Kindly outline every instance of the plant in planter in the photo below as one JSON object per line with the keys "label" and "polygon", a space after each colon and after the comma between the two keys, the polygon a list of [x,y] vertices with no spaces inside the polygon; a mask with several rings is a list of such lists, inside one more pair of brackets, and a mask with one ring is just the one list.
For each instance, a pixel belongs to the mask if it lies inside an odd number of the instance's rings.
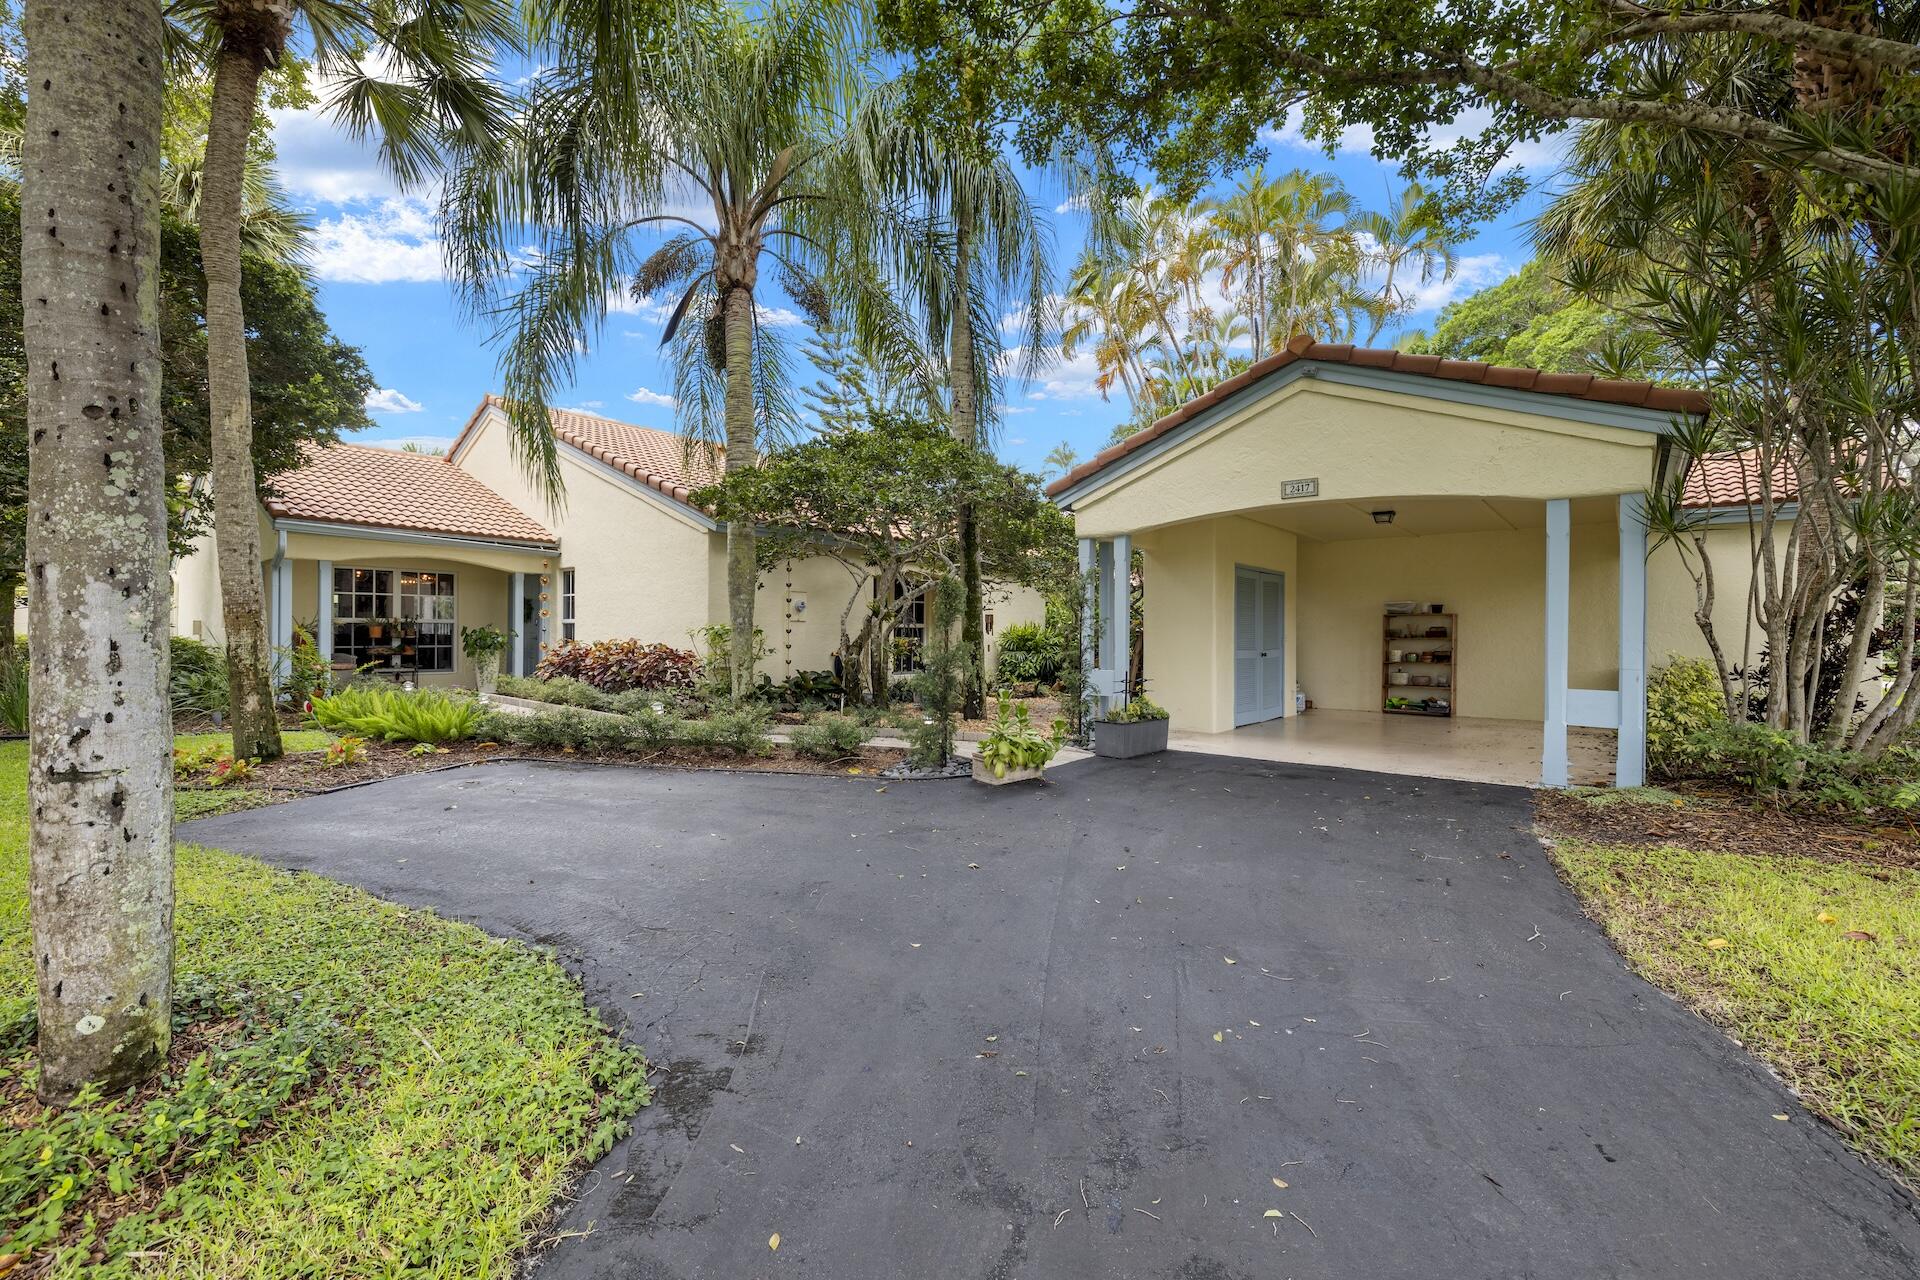
{"label": "plant in planter", "polygon": [[501,655],[506,651],[511,642],[512,634],[489,625],[463,628],[462,643],[463,650],[475,668],[477,690],[482,698],[488,698],[494,693],[498,678]]}
{"label": "plant in planter", "polygon": [[996,721],[974,756],[973,773],[975,780],[994,785],[1044,777],[1044,766],[1055,756],[1065,741],[1066,721],[1056,718],[1049,733],[1042,733],[1032,725],[1028,706],[1024,703],[1015,705],[1005,689],[998,694]]}
{"label": "plant in planter", "polygon": [[1116,708],[1093,721],[1094,736],[1093,749],[1096,755],[1111,758],[1129,758],[1165,751],[1168,744],[1169,712],[1142,696]]}

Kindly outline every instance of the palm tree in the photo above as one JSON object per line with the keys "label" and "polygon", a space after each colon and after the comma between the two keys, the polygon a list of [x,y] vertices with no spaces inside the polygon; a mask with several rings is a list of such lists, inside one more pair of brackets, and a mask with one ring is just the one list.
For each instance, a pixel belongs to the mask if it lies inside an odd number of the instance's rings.
{"label": "palm tree", "polygon": [[1224,287],[1239,294],[1239,305],[1251,321],[1254,359],[1259,359],[1295,333],[1308,332],[1336,336],[1346,327],[1354,302],[1351,283],[1360,263],[1348,220],[1353,201],[1335,177],[1295,169],[1270,182],[1257,170],[1247,173],[1230,196],[1202,203],[1217,236]]}
{"label": "palm tree", "polygon": [[1387,211],[1365,211],[1349,221],[1349,230],[1369,242],[1362,252],[1367,265],[1383,273],[1375,299],[1365,308],[1372,318],[1366,344],[1371,346],[1389,321],[1411,313],[1414,299],[1395,285],[1396,275],[1403,265],[1414,270],[1422,287],[1437,279],[1450,280],[1458,268],[1453,233],[1438,215],[1427,192],[1419,184],[1410,182],[1389,204]]}
{"label": "palm tree", "polygon": [[1163,341],[1155,331],[1153,309],[1144,302],[1133,273],[1115,270],[1098,262],[1089,252],[1075,269],[1066,302],[1061,343],[1062,356],[1071,360],[1083,349],[1091,348],[1097,371],[1094,386],[1106,399],[1117,384],[1136,410],[1151,398],[1151,381],[1145,357]]}
{"label": "palm tree", "polygon": [[[546,406],[618,295],[674,298],[661,341],[673,348],[680,419],[689,437],[720,440],[728,469],[746,469],[794,428],[786,355],[776,330],[758,319],[764,272],[777,272],[787,293],[821,328],[840,310],[882,367],[896,369],[919,361],[914,334],[869,263],[905,242],[909,221],[873,197],[898,185],[892,169],[910,154],[883,97],[867,93],[849,7],[826,0],[778,0],[749,16],[730,10],[686,11],[672,31],[635,25],[623,4],[543,7],[530,34],[552,67],[534,79],[519,126],[452,176],[443,202],[450,257],[470,305],[500,322],[504,390],[522,461],[545,477],[550,498],[561,500]],[[758,578],[754,529],[732,521],[726,528],[731,679],[737,697],[753,680],[754,599]],[[643,256],[644,238],[669,235]]]}
{"label": "palm tree", "polygon": [[161,170],[164,25],[159,0],[90,6],[83,15],[55,0],[34,0],[25,7],[27,122],[20,168],[26,225],[22,251],[29,471],[27,561],[30,584],[29,894],[38,1000],[39,1094],[48,1103],[65,1104],[90,1083],[114,1097],[164,1062],[170,1042],[172,962],[171,713],[166,693],[168,585],[158,303],[160,208],[154,176]]}
{"label": "palm tree", "polygon": [[1064,475],[1072,471],[1079,461],[1077,452],[1066,440],[1055,445],[1042,461],[1043,474],[1054,476]]}
{"label": "palm tree", "polygon": [[[198,51],[214,69],[204,162],[196,180],[202,259],[207,285],[206,326],[215,541],[223,601],[235,755],[266,759],[283,753],[274,708],[261,565],[245,322],[240,293],[249,185],[249,148],[263,74],[280,63],[297,24],[303,23],[317,71],[338,86],[327,107],[356,137],[379,136],[381,161],[404,185],[419,181],[447,147],[470,146],[493,135],[504,99],[487,78],[495,49],[517,43],[515,7],[509,0],[472,0],[456,5],[393,5],[382,0],[175,0],[167,9],[180,43]],[[384,73],[376,76],[361,65],[369,48],[385,61]]]}
{"label": "palm tree", "polygon": [[[1018,174],[982,128],[938,136],[905,126],[896,131],[896,151],[913,159],[893,169],[897,194],[922,213],[936,233],[924,238],[924,251],[905,260],[904,283],[924,322],[928,348],[942,352],[949,391],[949,427],[954,438],[979,449],[989,444],[996,424],[1005,354],[997,313],[1011,303],[1019,319],[1018,370],[1023,376],[1036,370],[1048,352],[1047,337],[1053,326],[1049,228],[1028,197]],[[972,503],[962,504],[959,525],[966,671],[962,709],[967,717],[980,717],[985,708],[985,598],[978,524]],[[905,119],[904,104],[887,91],[887,117]]]}

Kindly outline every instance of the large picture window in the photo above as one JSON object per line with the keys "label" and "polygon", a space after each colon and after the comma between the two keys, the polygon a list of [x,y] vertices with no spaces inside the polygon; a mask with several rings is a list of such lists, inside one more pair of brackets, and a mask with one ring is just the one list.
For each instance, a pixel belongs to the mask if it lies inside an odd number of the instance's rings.
{"label": "large picture window", "polygon": [[335,566],[333,573],[333,648],[336,661],[420,671],[453,671],[455,660],[455,577],[448,573]]}

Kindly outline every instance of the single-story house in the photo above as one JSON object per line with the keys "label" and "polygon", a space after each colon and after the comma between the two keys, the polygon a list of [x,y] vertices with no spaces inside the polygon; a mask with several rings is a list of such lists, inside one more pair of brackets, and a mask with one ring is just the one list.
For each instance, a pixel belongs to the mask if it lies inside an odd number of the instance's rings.
{"label": "single-story house", "polygon": [[[1707,412],[1702,395],[1648,384],[1464,362],[1301,339],[1063,476],[1049,491],[1072,515],[1099,604],[1094,687],[1107,698],[1123,692],[1129,639],[1115,606],[1134,550],[1140,552],[1145,686],[1181,730],[1222,750],[1287,733],[1308,704],[1354,734],[1413,756],[1538,743],[1528,767],[1550,786],[1569,781],[1569,726],[1615,731],[1614,779],[1623,786],[1644,780],[1647,655],[1705,655],[1691,578],[1672,547],[1649,556],[1644,494],[1685,465],[1668,440],[1676,421]],[[1725,547],[1715,562],[1722,635],[1739,636],[1746,600],[1748,518],[1742,504],[1708,532]],[[1689,501],[1719,507],[1712,485],[1740,484],[1704,465],[1686,479]]]}
{"label": "single-story house", "polygon": [[[271,638],[277,649],[290,645],[298,621],[339,669],[370,662],[424,684],[472,684],[473,672],[460,647],[461,629],[485,624],[508,630],[516,637],[503,666],[513,674],[531,673],[545,650],[561,641],[633,638],[693,648],[695,631],[727,620],[724,525],[690,501],[690,493],[722,474],[721,451],[672,432],[570,410],[551,411],[565,498],[551,505],[515,459],[503,402],[488,395],[443,456],[342,443],[312,450],[301,468],[274,478],[260,514]],[[755,616],[769,650],[760,670],[774,679],[832,668],[841,610],[860,583],[830,557],[808,557],[774,566],[761,576]],[[174,566],[174,631],[218,643],[224,638],[218,577],[210,533]],[[989,627],[1043,619],[1044,602],[1029,588],[993,583],[988,592]],[[900,631],[911,633],[919,615],[910,612]]]}

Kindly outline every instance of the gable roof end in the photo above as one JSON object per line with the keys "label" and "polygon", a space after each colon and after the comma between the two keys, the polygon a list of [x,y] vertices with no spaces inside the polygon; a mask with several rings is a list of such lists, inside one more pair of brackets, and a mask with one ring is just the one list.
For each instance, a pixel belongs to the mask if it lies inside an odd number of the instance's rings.
{"label": "gable roof end", "polygon": [[[554,408],[548,411],[557,440],[684,506],[704,511],[690,501],[691,492],[719,480],[724,470],[724,450],[715,445],[691,440],[682,433],[634,425],[580,411]],[[448,452],[454,457],[490,407],[506,411],[503,397],[487,394]]]}
{"label": "gable roof end", "polygon": [[1287,346],[1169,413],[1145,429],[1104,450],[1046,487],[1049,495],[1060,495],[1130,454],[1150,444],[1265,377],[1300,361],[1342,365],[1512,390],[1570,397],[1582,400],[1675,414],[1705,415],[1709,407],[1706,397],[1697,391],[1663,387],[1644,381],[1609,380],[1586,374],[1555,373],[1344,344],[1319,343],[1303,335],[1294,337]]}

